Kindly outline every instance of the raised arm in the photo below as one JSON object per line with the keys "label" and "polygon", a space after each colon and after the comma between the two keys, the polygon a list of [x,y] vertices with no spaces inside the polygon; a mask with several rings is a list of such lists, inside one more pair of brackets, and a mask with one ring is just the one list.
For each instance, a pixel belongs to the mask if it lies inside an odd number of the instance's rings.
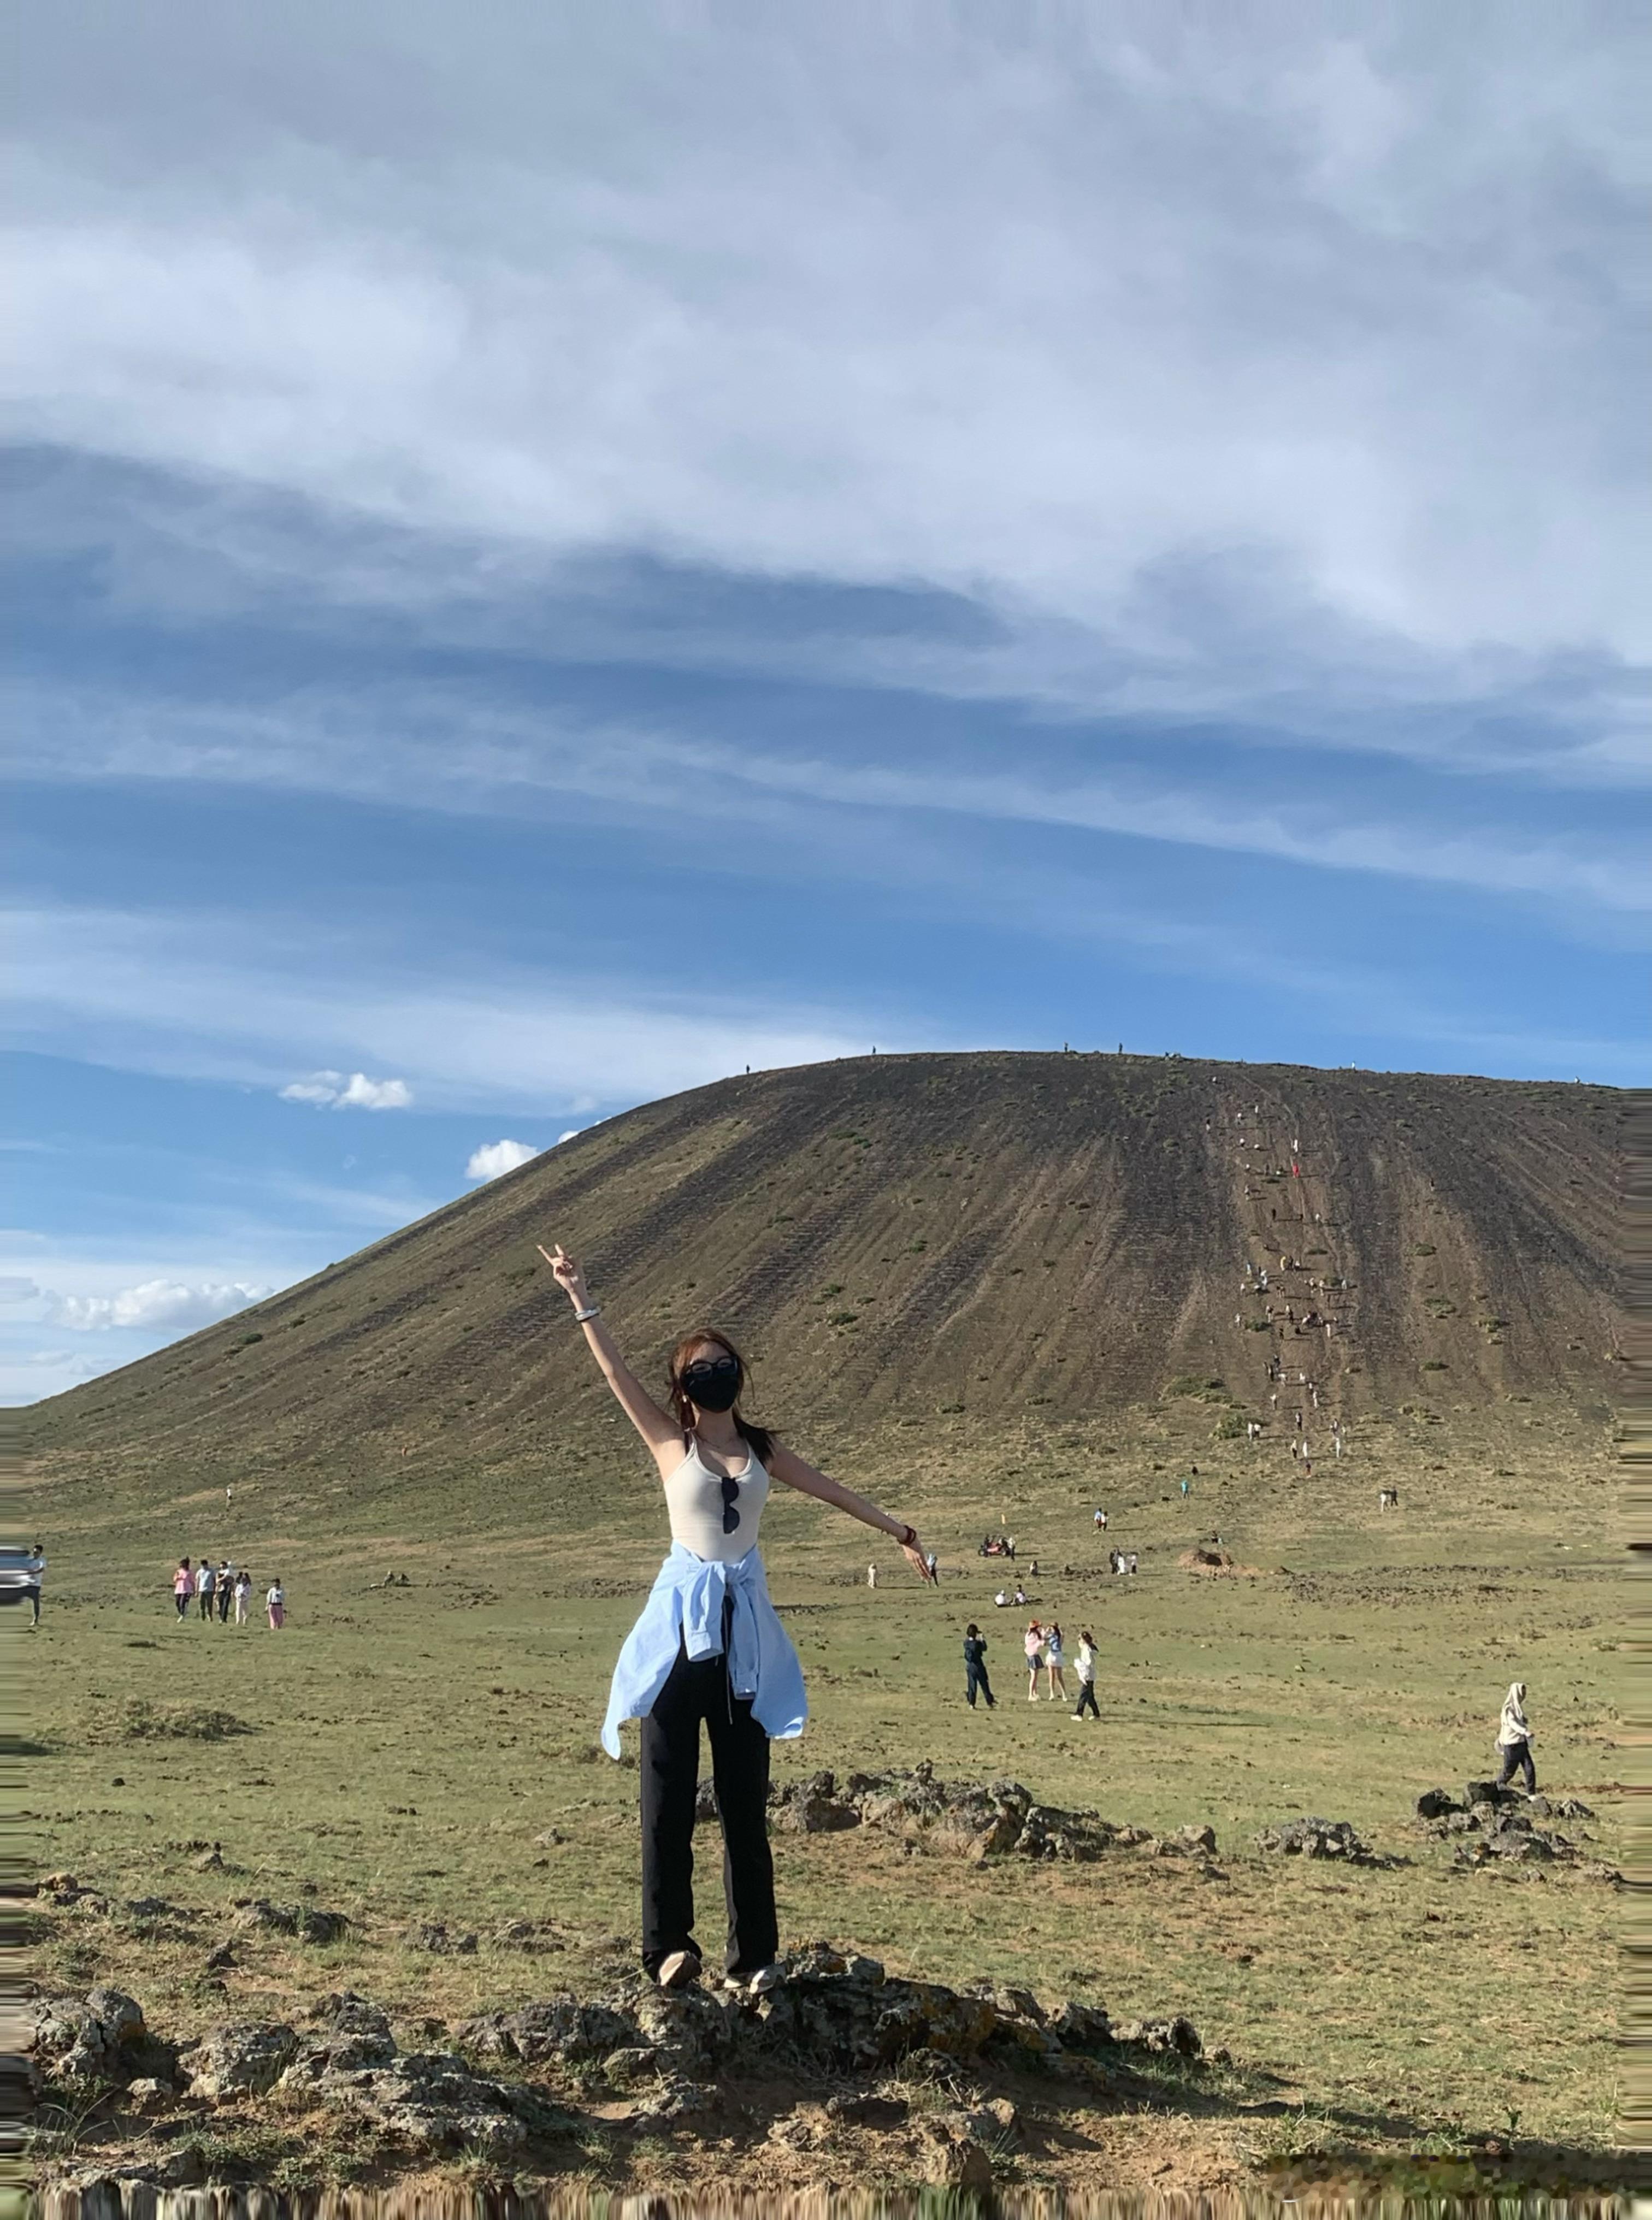
{"label": "raised arm", "polygon": [[915,1528],[892,1517],[874,1503],[815,1469],[781,1443],[776,1443],[768,1466],[771,1478],[838,1509],[866,1525],[896,1538],[913,1570],[926,1581],[930,1577],[925,1555]]}
{"label": "raised arm", "polygon": [[590,1302],[581,1268],[558,1244],[550,1250],[536,1244],[573,1305],[587,1344],[615,1397],[656,1457],[663,1477],[683,1456],[683,1437],[673,1419],[659,1406],[627,1365],[603,1323],[597,1306]]}

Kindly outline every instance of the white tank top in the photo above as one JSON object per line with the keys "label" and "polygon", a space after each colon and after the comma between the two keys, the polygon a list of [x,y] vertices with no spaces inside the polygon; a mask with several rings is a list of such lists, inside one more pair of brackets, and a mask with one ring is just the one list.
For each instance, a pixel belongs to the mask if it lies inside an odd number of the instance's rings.
{"label": "white tank top", "polygon": [[762,1512],[771,1487],[769,1475],[750,1448],[746,1467],[732,1475],[739,1489],[734,1507],[739,1513],[738,1526],[725,1533],[723,1478],[706,1464],[695,1441],[682,1462],[664,1483],[673,1540],[707,1562],[736,1562],[756,1544]]}

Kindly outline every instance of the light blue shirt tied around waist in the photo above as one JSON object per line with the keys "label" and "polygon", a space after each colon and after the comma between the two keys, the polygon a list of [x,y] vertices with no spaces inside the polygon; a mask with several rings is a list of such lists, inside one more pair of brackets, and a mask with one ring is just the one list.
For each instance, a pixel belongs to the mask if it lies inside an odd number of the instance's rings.
{"label": "light blue shirt tied around waist", "polygon": [[620,1724],[650,1714],[683,1646],[691,1662],[722,1654],[726,1597],[732,1605],[728,1646],[730,1685],[735,1698],[752,1699],[754,1718],[771,1739],[795,1738],[802,1733],[807,1709],[801,1662],[771,1604],[761,1556],[756,1546],[732,1564],[702,1559],[679,1543],[674,1543],[658,1575],[642,1612],[626,1639],[615,1668],[602,1737],[603,1749],[614,1759],[620,1757]]}

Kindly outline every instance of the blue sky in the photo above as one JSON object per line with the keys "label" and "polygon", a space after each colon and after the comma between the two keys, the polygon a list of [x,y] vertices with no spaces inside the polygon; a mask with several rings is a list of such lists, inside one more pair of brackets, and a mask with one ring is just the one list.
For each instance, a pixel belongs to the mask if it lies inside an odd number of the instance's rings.
{"label": "blue sky", "polygon": [[1192,16],[1164,11],[494,7],[293,1],[264,19],[181,0],[159,20],[69,0],[23,22],[9,123],[16,312],[5,343],[10,769],[9,1224],[0,1263],[0,1397],[54,1394],[318,1268],[619,1107],[734,1070],[882,1048],[1075,1045],[1644,1082],[1648,869],[1644,28],[1618,8]]}

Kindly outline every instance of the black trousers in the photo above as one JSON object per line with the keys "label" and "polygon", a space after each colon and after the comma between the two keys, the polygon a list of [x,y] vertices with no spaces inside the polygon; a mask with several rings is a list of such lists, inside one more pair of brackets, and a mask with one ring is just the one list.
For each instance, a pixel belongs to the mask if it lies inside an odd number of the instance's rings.
{"label": "black trousers", "polygon": [[770,1738],[752,1716],[751,1702],[732,1697],[725,1655],[691,1662],[681,1647],[670,1676],[641,1726],[641,1807],[643,1848],[643,1963],[651,1975],[674,1950],[699,1949],[694,1938],[693,1844],[701,1721],[707,1725],[724,1844],[723,1875],[727,1920],[726,1967],[731,1974],[750,1974],[773,1962],[778,1954],[778,1933],[766,1814],[770,1774]]}
{"label": "black trousers", "polygon": [[994,1707],[994,1701],[984,1664],[966,1664],[966,1699],[971,1707],[976,1707],[977,1690],[984,1699],[988,1708]]}
{"label": "black trousers", "polygon": [[1075,1718],[1083,1715],[1088,1708],[1090,1713],[1099,1720],[1099,1710],[1096,1700],[1094,1682],[1080,1681],[1078,1704],[1073,1715]]}
{"label": "black trousers", "polygon": [[1527,1793],[1535,1794],[1537,1787],[1535,1766],[1529,1743],[1522,1742],[1511,1745],[1499,1745],[1502,1763],[1498,1786],[1506,1785],[1518,1771],[1523,1772]]}
{"label": "black trousers", "polygon": [[228,1621],[233,1593],[228,1586],[219,1587],[216,1593],[217,1616],[221,1624]]}

